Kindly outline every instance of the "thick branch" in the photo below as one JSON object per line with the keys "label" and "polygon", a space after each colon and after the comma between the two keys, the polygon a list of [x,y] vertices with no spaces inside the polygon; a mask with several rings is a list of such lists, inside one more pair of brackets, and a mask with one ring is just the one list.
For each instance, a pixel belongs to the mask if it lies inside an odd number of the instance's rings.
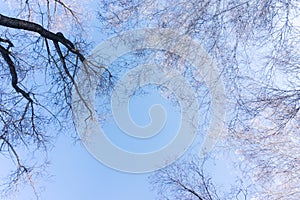
{"label": "thick branch", "polygon": [[29,93],[26,92],[18,86],[18,78],[16,70],[15,65],[11,58],[10,59],[9,51],[6,49],[1,45],[0,46],[0,52],[2,55],[2,56],[8,65],[9,67],[12,80],[12,82],[11,82],[13,87],[17,92],[22,94],[22,96],[26,98],[29,102],[33,102],[33,101],[30,96]]}
{"label": "thick branch", "polygon": [[82,62],[85,60],[84,56],[77,50],[71,41],[65,38],[63,34],[59,32],[55,34],[55,33],[52,32],[47,30],[40,25],[33,22],[31,22],[15,18],[8,17],[1,14],[0,15],[0,25],[3,26],[16,29],[21,29],[38,33],[39,34],[43,37],[49,39],[53,41],[59,42],[62,44],[69,50],[73,53],[77,55]]}
{"label": "thick branch", "polygon": [[8,44],[7,50],[8,48],[9,50],[9,48],[14,46],[12,42],[10,40],[6,39],[0,38],[0,42],[3,42]]}

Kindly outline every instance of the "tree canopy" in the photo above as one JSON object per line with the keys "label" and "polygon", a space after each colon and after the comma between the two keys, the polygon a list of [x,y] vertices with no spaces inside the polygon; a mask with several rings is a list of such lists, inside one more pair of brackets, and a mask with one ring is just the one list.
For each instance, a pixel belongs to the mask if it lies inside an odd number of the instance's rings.
{"label": "tree canopy", "polygon": [[[75,77],[93,44],[85,33],[92,28],[86,25],[90,16],[103,35],[108,36],[132,29],[149,27],[170,28],[198,40],[216,63],[225,85],[227,107],[226,132],[223,136],[222,149],[235,152],[241,159],[237,164],[246,175],[252,177],[257,187],[258,199],[298,199],[300,195],[299,183],[300,175],[300,113],[300,67],[299,63],[300,35],[300,25],[299,18],[300,2],[296,0],[273,1],[269,0],[188,0],[167,1],[153,0],[125,0],[117,1],[109,0],[76,2],[72,1],[55,0],[29,1],[20,0],[2,2],[13,10],[0,16],[0,153],[5,156],[10,156],[16,164],[16,170],[11,179],[11,184],[25,178],[31,183],[35,167],[32,160],[26,160],[22,149],[27,148],[28,153],[45,151],[51,147],[51,138],[55,138],[57,133],[47,131],[52,125],[61,129],[70,128],[76,133],[71,118],[71,94],[76,84]],[[193,199],[185,194],[191,184],[201,185],[200,190],[206,196],[197,199],[217,199],[217,193],[201,172],[198,178],[185,180],[184,183],[177,182],[185,191],[172,190],[174,197]],[[196,173],[202,170],[191,167],[197,165],[187,162],[191,165],[183,165],[160,171],[155,182],[168,187],[169,181],[179,181],[172,178],[174,174],[179,176],[184,171]],[[170,52],[163,52],[164,65],[177,70],[188,78],[193,78],[183,60]],[[110,81],[115,75],[106,69],[107,73],[102,81],[103,91],[113,86]],[[84,6],[89,3],[97,6],[92,15]],[[196,84],[193,89],[198,90],[202,85]],[[211,192],[206,193],[207,185]],[[194,193],[189,190],[188,195]],[[163,179],[166,175],[169,179]]]}

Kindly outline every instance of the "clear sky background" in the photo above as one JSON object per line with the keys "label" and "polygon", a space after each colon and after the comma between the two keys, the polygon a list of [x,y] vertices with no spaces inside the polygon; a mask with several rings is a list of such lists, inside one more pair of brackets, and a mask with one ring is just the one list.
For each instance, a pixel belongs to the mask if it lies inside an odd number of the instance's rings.
{"label": "clear sky background", "polygon": [[[102,164],[91,156],[80,141],[74,143],[74,140],[69,135],[61,134],[55,143],[55,147],[48,153],[50,164],[45,177],[41,177],[41,182],[37,181],[38,190],[41,191],[41,199],[46,200],[86,200],[101,199],[124,200],[154,200],[156,196],[156,192],[151,190],[152,186],[149,183],[148,178],[151,173],[139,174],[131,174],[117,171]],[[162,100],[163,107],[174,115],[168,117],[167,128],[164,133],[160,133],[157,137],[163,138],[161,135],[170,135],[165,138],[169,137],[172,132],[170,125],[178,123],[172,105],[167,105],[163,98],[153,91],[151,96],[149,93],[145,98],[139,97],[132,101],[135,106],[131,113],[134,119],[139,119],[138,123],[142,122],[147,123],[148,114],[144,110],[150,108],[147,106]],[[227,163],[219,157],[220,160],[216,160],[212,161],[207,165],[208,171],[216,182],[221,185],[228,188],[233,182],[234,172],[232,168],[228,168]],[[145,152],[158,145],[153,145],[148,141],[144,149],[142,145],[138,145],[133,148],[132,144],[139,141],[132,141],[132,138],[122,135],[121,139],[125,139],[123,143],[119,137],[110,137],[113,141],[124,149]],[[26,200],[33,199],[31,188],[27,188],[18,194],[14,199],[17,200]],[[113,122],[104,129],[107,134],[121,134]],[[199,146],[194,146],[197,152]],[[162,140],[161,145],[166,141]],[[151,140],[156,141],[155,137]],[[4,164],[3,159],[0,162]]]}
{"label": "clear sky background", "polygon": [[[80,200],[84,199],[89,200],[97,199],[130,200],[153,200],[156,196],[155,191],[152,191],[148,179],[150,173],[140,174],[131,174],[117,171],[104,165],[90,155],[80,141],[74,143],[74,140],[69,135],[61,134],[57,139],[55,143],[55,147],[50,151],[48,156],[50,163],[45,176],[37,180],[38,189],[41,193],[41,199],[48,200]],[[132,102],[135,106],[132,113],[133,118],[139,118],[138,123],[143,121],[147,124],[147,112],[143,112],[151,103],[156,103],[160,100],[167,112],[173,112],[172,116],[169,115],[164,134],[160,133],[157,137],[163,137],[160,135],[170,135],[173,128],[168,125],[177,124],[176,114],[172,108],[176,110],[172,105],[167,105],[165,100],[155,92],[151,92],[152,88],[146,91],[153,93],[140,97],[134,98]],[[226,187],[233,183],[233,172],[222,159],[212,161],[207,165],[209,172],[217,183]],[[152,146],[150,141],[143,149],[143,145],[138,145],[133,149],[131,138],[129,137],[123,141],[118,141],[119,137],[109,137],[124,149],[138,151],[147,151],[152,147],[158,146],[157,144]],[[25,188],[12,199],[21,200],[25,200],[34,199],[31,188]],[[10,165],[8,160],[1,159],[1,176],[5,176]],[[104,128],[107,135],[112,134],[119,134],[116,126],[113,123]],[[199,149],[199,146],[194,146],[196,151]],[[127,136],[122,136],[123,139]],[[161,146],[164,143],[160,142]],[[151,140],[155,140],[155,137]]]}

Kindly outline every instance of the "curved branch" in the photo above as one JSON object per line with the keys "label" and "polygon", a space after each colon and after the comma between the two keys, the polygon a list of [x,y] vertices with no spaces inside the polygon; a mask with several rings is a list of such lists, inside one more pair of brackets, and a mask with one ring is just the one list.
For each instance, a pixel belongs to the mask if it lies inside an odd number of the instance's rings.
{"label": "curved branch", "polygon": [[26,98],[29,102],[33,102],[33,101],[29,94],[31,93],[26,92],[18,86],[18,78],[14,62],[12,60],[10,57],[10,52],[1,45],[0,46],[0,52],[2,55],[2,56],[8,65],[9,67],[10,73],[12,80],[12,85],[13,87],[17,92],[22,94],[22,96]]}
{"label": "curved branch", "polygon": [[40,25],[36,23],[23,20],[15,18],[8,17],[1,14],[0,15],[0,25],[3,26],[10,28],[17,29],[21,29],[34,32],[39,34],[43,37],[62,44],[70,51],[76,55],[78,56],[82,63],[83,61],[84,63],[85,58],[79,51],[79,50],[75,48],[74,44],[69,40],[65,38],[63,34],[59,32],[58,33],[54,33],[44,28]]}

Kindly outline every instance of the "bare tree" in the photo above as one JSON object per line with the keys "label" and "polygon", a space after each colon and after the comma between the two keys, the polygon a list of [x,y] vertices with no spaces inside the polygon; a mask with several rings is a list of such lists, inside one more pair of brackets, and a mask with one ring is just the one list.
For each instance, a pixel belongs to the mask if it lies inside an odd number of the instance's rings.
{"label": "bare tree", "polygon": [[[156,27],[171,28],[194,37],[199,40],[217,63],[225,81],[229,110],[227,145],[235,148],[243,160],[238,163],[245,173],[253,177],[258,187],[259,199],[299,199],[300,191],[297,185],[300,176],[299,137],[300,82],[299,75],[300,71],[299,62],[300,58],[299,51],[299,2],[291,0],[284,1],[258,0],[251,1],[243,0],[221,0],[211,1],[195,0],[163,1],[147,0],[137,2],[119,1],[110,1],[110,8],[105,10],[107,12],[99,12],[99,18],[106,22],[107,27],[113,26],[115,32],[134,27],[141,27],[145,24]],[[176,173],[180,175],[179,171],[171,170],[165,174]],[[162,181],[166,186],[172,188],[172,184],[167,184],[163,178]],[[102,5],[109,2],[102,0]]]}
{"label": "bare tree", "polygon": [[[98,2],[99,6],[98,17],[102,24],[101,29],[108,33],[117,33],[131,28],[152,27],[171,28],[198,39],[216,62],[222,74],[227,93],[229,112],[227,141],[244,160],[238,163],[245,173],[255,178],[257,184],[261,187],[258,191],[260,199],[298,199],[300,194],[298,186],[300,161],[299,155],[299,111],[300,107],[299,70],[299,23],[294,19],[299,19],[299,2],[295,0],[274,1],[270,0],[214,0],[210,1],[196,0],[161,1],[157,0],[129,1],[109,1],[103,0]],[[17,170],[12,180],[17,181],[24,175],[31,181],[31,168],[24,164],[17,151],[20,146],[28,146],[30,153],[40,148],[47,148],[47,140],[53,136],[46,131],[47,125],[58,123],[63,127],[67,126],[60,120],[60,116],[69,116],[70,106],[70,93],[75,84],[74,79],[79,66],[84,60],[86,43],[80,33],[84,25],[80,13],[72,6],[61,0],[29,1],[18,0],[11,5],[18,8],[14,18],[0,14],[0,65],[1,69],[0,106],[0,129],[0,152],[5,155],[12,155],[16,162]],[[167,186],[181,188],[179,195],[190,195],[197,199],[197,194],[202,198],[219,198],[208,180],[201,178],[202,171],[197,168],[194,172],[200,172],[196,190],[192,179],[176,180],[171,184],[166,184],[165,179],[159,179]],[[180,58],[166,53],[165,64],[173,68],[179,68],[176,64]],[[58,25],[61,18],[69,20],[69,29],[74,31],[59,32],[59,28],[67,28]],[[183,163],[179,170],[164,171],[172,177],[177,173],[185,173]],[[31,78],[37,74],[41,75],[39,79]],[[205,184],[211,189],[205,192]],[[201,85],[197,84],[194,89],[198,90]],[[196,164],[187,162],[192,166]]]}
{"label": "bare tree", "polygon": [[168,167],[161,170],[151,177],[151,182],[156,188],[157,186],[158,194],[164,199],[196,199],[200,200],[213,199],[220,199],[213,184],[211,182],[210,178],[204,173],[203,166],[204,163],[196,163],[193,161],[190,162],[176,163]]}
{"label": "bare tree", "polygon": [[[81,36],[80,30],[74,34],[70,35],[68,30],[63,30],[68,34],[71,39],[67,39],[63,33],[51,31],[57,29],[57,21],[60,16],[67,17],[70,24],[70,28],[80,27],[82,23],[73,9],[62,1],[42,1],[19,1],[9,2],[17,10],[16,17],[11,17],[0,13],[0,69],[1,73],[0,100],[0,153],[4,156],[10,156],[16,165],[16,170],[11,174],[6,188],[10,190],[14,188],[19,182],[26,181],[31,185],[37,197],[39,196],[34,185],[33,177],[37,175],[39,171],[44,171],[42,164],[40,159],[36,165],[32,159],[27,159],[32,157],[33,153],[38,152],[47,152],[47,149],[51,147],[51,139],[54,138],[60,129],[72,125],[62,120],[62,116],[70,119],[70,111],[71,91],[74,84],[75,84],[74,77],[79,66],[84,62],[85,58],[83,48],[87,46]],[[57,133],[46,131],[52,126],[56,126]],[[46,24],[46,28],[40,24]],[[47,166],[47,161],[43,164]],[[25,154],[24,148],[27,150]]]}
{"label": "bare tree", "polygon": [[207,162],[207,158],[203,160],[198,158],[194,156],[190,156],[190,158],[186,158],[178,161],[171,165],[163,169],[162,169],[150,176],[150,181],[153,185],[153,189],[157,190],[158,195],[158,199],[187,199],[210,200],[233,199],[242,199],[244,200],[249,199],[248,195],[248,188],[243,186],[243,184],[237,182],[235,186],[228,191],[223,191],[220,186],[216,184],[208,172]]}

